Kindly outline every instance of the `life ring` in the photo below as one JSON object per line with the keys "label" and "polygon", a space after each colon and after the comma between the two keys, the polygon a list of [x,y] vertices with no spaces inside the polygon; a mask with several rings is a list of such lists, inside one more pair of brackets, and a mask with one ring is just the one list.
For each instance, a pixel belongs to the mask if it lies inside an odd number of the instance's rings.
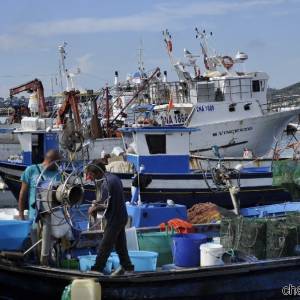
{"label": "life ring", "polygon": [[234,65],[234,61],[233,60],[230,56],[223,56],[222,58],[222,62],[223,66],[227,69],[229,69]]}

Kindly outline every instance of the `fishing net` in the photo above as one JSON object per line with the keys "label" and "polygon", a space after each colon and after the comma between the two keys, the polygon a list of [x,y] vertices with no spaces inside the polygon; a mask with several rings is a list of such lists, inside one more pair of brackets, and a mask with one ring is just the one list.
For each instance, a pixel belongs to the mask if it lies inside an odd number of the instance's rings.
{"label": "fishing net", "polygon": [[300,215],[295,218],[289,219],[289,217],[283,218],[273,218],[267,220],[266,251],[266,258],[275,258],[286,257],[295,255],[295,248],[298,243],[299,237],[299,233],[300,225],[299,220],[297,223],[297,219],[300,220]]}
{"label": "fishing net", "polygon": [[226,251],[228,251],[232,249],[234,249],[237,226],[239,220],[240,219],[236,216],[233,217],[228,217],[222,218],[220,226],[220,241]]}
{"label": "fishing net", "polygon": [[293,199],[296,199],[300,197],[300,164],[298,160],[286,159],[287,160],[282,160],[274,161],[272,165],[273,182],[273,186],[278,186],[283,188],[289,191]]}
{"label": "fishing net", "polygon": [[297,165],[297,161],[289,159],[285,160],[283,160],[273,161],[272,167],[273,179],[273,185],[276,186],[282,186],[286,184],[289,184],[294,183],[293,176],[294,178],[294,173]]}
{"label": "fishing net", "polygon": [[237,250],[241,251],[247,255],[255,256],[259,259],[264,259],[266,255],[266,223],[264,219],[251,218],[237,217],[232,218],[226,218],[222,219],[221,224],[220,233],[221,239],[221,243],[226,251],[231,250]]}
{"label": "fishing net", "polygon": [[264,259],[266,256],[266,224],[265,219],[251,218],[246,218],[240,217],[237,225],[236,236],[235,241],[234,248],[248,255],[252,255],[260,259]]}
{"label": "fishing net", "polygon": [[220,229],[221,243],[226,251],[233,250],[238,250],[247,255],[251,255],[256,257],[259,259],[268,259],[292,256],[297,255],[296,250],[300,242],[300,213],[292,213],[285,216],[286,217],[270,218],[247,218],[243,217],[225,218],[222,219]]}
{"label": "fishing net", "polygon": [[221,220],[223,216],[225,217],[234,216],[234,213],[224,208],[220,207],[213,203],[207,202],[205,203],[199,203],[194,205],[187,211],[188,217],[188,221],[193,224],[215,223]]}

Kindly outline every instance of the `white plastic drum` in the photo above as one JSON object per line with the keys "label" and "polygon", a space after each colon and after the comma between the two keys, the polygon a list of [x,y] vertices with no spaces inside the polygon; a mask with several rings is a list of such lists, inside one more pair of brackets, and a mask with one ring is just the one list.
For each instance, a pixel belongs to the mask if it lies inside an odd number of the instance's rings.
{"label": "white plastic drum", "polygon": [[213,243],[207,243],[200,245],[200,265],[204,267],[204,266],[208,266],[223,265],[224,263],[222,260],[222,256],[224,252],[224,248],[221,244]]}

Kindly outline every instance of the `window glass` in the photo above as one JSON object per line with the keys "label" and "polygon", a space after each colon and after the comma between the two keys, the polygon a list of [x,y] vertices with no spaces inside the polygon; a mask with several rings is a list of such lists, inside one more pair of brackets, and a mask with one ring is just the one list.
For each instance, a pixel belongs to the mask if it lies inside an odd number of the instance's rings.
{"label": "window glass", "polygon": [[260,92],[260,84],[259,80],[253,80],[252,83],[252,91],[255,92]]}
{"label": "window glass", "polygon": [[166,135],[154,135],[146,134],[146,140],[150,154],[165,154],[166,152]]}

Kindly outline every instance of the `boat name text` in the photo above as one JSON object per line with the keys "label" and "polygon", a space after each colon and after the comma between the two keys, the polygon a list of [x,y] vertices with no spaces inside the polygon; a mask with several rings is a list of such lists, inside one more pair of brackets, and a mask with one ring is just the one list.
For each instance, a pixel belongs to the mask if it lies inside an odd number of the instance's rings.
{"label": "boat name text", "polygon": [[235,133],[249,131],[253,130],[253,128],[251,125],[250,127],[240,128],[229,130],[224,130],[217,132],[215,132],[211,135],[216,136],[220,136],[229,134],[233,134]]}
{"label": "boat name text", "polygon": [[211,112],[215,110],[215,109],[214,105],[200,105],[196,107],[196,111],[199,112]]}

